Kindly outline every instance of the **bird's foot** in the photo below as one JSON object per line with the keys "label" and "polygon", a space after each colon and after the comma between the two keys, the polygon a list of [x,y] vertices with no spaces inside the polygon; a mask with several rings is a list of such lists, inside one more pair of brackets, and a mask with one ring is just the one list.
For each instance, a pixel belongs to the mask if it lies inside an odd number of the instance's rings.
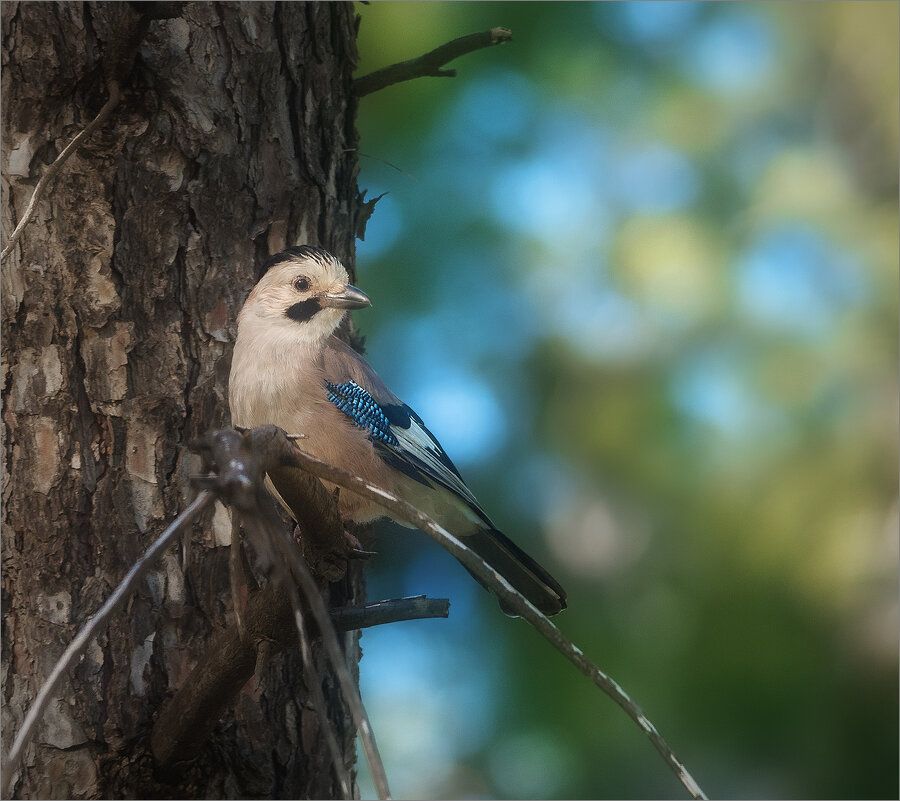
{"label": "bird's foot", "polygon": [[359,539],[345,528],[344,531],[345,543],[347,547],[346,555],[348,559],[369,559],[376,555],[377,552],[366,550],[363,546]]}
{"label": "bird's foot", "polygon": [[363,550],[363,547],[359,539],[344,527],[343,531],[346,543],[350,550]]}

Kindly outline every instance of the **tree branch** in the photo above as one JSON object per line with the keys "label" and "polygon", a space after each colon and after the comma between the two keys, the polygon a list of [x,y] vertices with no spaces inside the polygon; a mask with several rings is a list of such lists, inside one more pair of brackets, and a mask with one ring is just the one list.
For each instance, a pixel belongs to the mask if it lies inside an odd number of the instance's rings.
{"label": "tree branch", "polygon": [[[151,738],[152,750],[162,768],[195,757],[228,703],[253,674],[260,643],[275,643],[281,648],[296,642],[291,620],[291,606],[281,582],[270,582],[264,589],[251,591],[246,606],[245,625],[221,631],[214,635],[203,657],[180,690],[163,709],[155,725]],[[185,529],[215,498],[211,492],[203,491],[159,537],[129,571],[107,600],[70,643],[43,684],[29,710],[3,765],[3,794],[7,795],[26,748],[56,688],[67,670],[79,659],[93,639],[100,634],[109,618],[130,596],[138,581]],[[346,631],[398,621],[430,617],[447,617],[449,601],[420,596],[334,610],[329,613],[337,630]],[[310,629],[310,636],[319,636],[319,626]],[[331,498],[322,487],[325,497]]]}
{"label": "tree branch", "polygon": [[[158,765],[164,769],[195,758],[226,709],[244,685],[253,677],[261,644],[268,643],[273,645],[268,657],[297,644],[297,633],[292,623],[292,609],[283,585],[273,580],[261,590],[251,593],[245,607],[244,634],[235,626],[220,630],[213,635],[197,664],[174,695],[162,707],[151,734],[151,748]],[[396,599],[359,606],[329,610],[329,617],[338,631],[348,631],[400,621],[427,618],[448,617],[449,600],[419,597]],[[313,625],[308,633],[311,638],[318,637],[318,626]]]}
{"label": "tree branch", "polygon": [[[177,692],[162,707],[151,734],[151,748],[158,765],[165,770],[196,758],[224,711],[259,666],[259,662],[286,648],[297,644],[297,631],[292,622],[292,607],[284,582],[271,580],[262,590],[252,586],[243,606],[243,626],[232,626],[214,634],[196,665]],[[329,616],[337,631],[347,631],[403,620],[448,616],[449,600],[420,596],[330,610]],[[230,469],[234,464],[240,466],[246,457],[241,448],[241,439],[234,432],[222,431],[203,438],[191,446],[203,455],[206,468],[217,471],[219,475],[194,478],[193,483],[209,491],[228,493],[243,483]],[[318,480],[306,471],[292,469],[291,473],[283,473],[282,478],[301,476],[305,480],[288,495],[306,533],[312,525],[325,526],[325,534],[319,529],[317,540],[326,541],[335,537],[326,532],[332,516],[322,509],[335,501]],[[319,637],[319,626],[311,620],[309,638]],[[238,474],[254,469],[239,466]],[[232,548],[241,552],[233,535]],[[256,531],[251,533],[251,542],[259,539]]]}
{"label": "tree branch", "polygon": [[[278,539],[282,545],[281,552],[290,566],[291,571],[302,589],[313,618],[319,627],[324,645],[336,674],[343,694],[347,702],[358,731],[376,790],[380,799],[390,799],[386,773],[375,740],[374,734],[358,688],[351,675],[335,631],[328,618],[328,613],[316,582],[294,544],[282,537]],[[303,635],[303,617],[299,598],[292,598],[295,620],[301,639]],[[296,595],[296,585],[292,582],[287,582],[289,594]]]}
{"label": "tree branch", "polygon": [[450,603],[448,599],[433,599],[423,595],[377,602],[358,607],[348,607],[330,610],[329,616],[337,631],[348,631],[409,620],[431,618],[448,618]]}
{"label": "tree branch", "polygon": [[[253,429],[243,436],[232,430],[220,430],[200,439],[191,447],[201,453],[206,467],[217,472],[215,476],[202,477],[194,482],[197,486],[214,491],[229,503],[238,514],[258,557],[270,568],[285,589],[305,660],[307,656],[304,611],[311,611],[359,735],[379,798],[390,798],[386,776],[370,723],[357,687],[351,676],[322,597],[322,593],[294,542],[279,530],[280,522],[262,478],[268,470],[275,471],[280,464],[291,467],[291,463],[269,458],[270,454],[266,449],[256,447]],[[292,509],[296,507],[302,517],[308,506],[302,488],[299,495],[292,498]],[[306,488],[314,494],[323,492],[331,505],[335,503],[318,481],[306,482]],[[274,427],[268,427],[263,433],[271,441],[280,434],[282,443],[289,443],[283,431]],[[342,534],[331,538],[338,543],[346,543],[339,517],[334,517]],[[334,753],[335,769],[342,784],[340,754]],[[291,574],[303,589],[305,605],[301,601]]]}
{"label": "tree branch", "polygon": [[[268,530],[277,519],[270,499],[264,496],[263,470],[278,465],[301,469],[372,500],[429,535],[493,589],[509,608],[532,624],[560,652],[618,704],[644,732],[694,799],[707,797],[647,717],[623,689],[570,642],[553,623],[524,598],[505,579],[458,540],[422,512],[383,488],[325,463],[298,449],[276,426],[260,426],[243,436],[232,430],[217,431],[202,440],[205,462],[220,475],[203,478],[197,483],[226,497],[243,519],[257,553],[285,579],[271,582],[265,590],[253,593],[246,607],[246,625],[239,630],[219,633],[204,658],[172,701],[163,710],[152,734],[153,753],[162,764],[171,764],[173,755],[188,742],[198,746],[214,724],[222,707],[253,673],[258,650],[249,632],[275,626],[284,631],[284,616],[293,614],[300,638],[304,637],[306,611],[311,611],[357,725],[380,797],[389,797],[384,771],[358,690],[349,673],[318,587],[291,539]],[[40,692],[15,740],[5,765],[7,789],[37,723],[65,669],[79,656],[112,612],[127,597],[135,583],[187,523],[211,502],[213,496],[204,490],[135,564],[110,598],[69,645]],[[286,574],[288,569],[303,588],[305,603]],[[278,594],[287,595],[287,602],[272,602]],[[339,777],[342,766],[335,764]]]}
{"label": "tree branch", "polygon": [[93,638],[99,634],[112,614],[130,595],[134,587],[158,557],[169,547],[179,532],[199,515],[215,499],[211,493],[201,492],[192,502],[160,536],[131,568],[115,590],[92,618],[88,621],[66,649],[45,681],[29,710],[8,754],[4,768],[4,795],[8,795],[12,779],[19,765],[25,748],[30,741],[37,723],[41,718],[54,690],[68,668],[82,655]]}
{"label": "tree branch", "polygon": [[[313,679],[308,683],[317,716],[322,723],[328,749],[331,756],[335,773],[345,799],[353,799],[352,782],[344,762],[333,726],[327,725],[328,717],[327,707],[322,688],[322,676],[314,661],[304,619],[306,615],[296,586],[289,578],[284,583],[288,591],[299,641],[301,657]],[[290,550],[296,554],[295,544],[284,538],[284,551]],[[319,590],[310,574],[309,580],[312,584],[312,592],[319,598]],[[385,778],[383,793],[379,792],[379,798],[388,798],[389,794]],[[277,524],[275,528],[269,526],[269,536],[278,537]],[[332,630],[326,621],[323,629]],[[383,786],[376,782],[376,786],[381,790]],[[381,765],[380,756],[375,763]],[[298,562],[303,562],[297,555]],[[343,658],[338,657],[343,665]],[[307,605],[311,597],[307,597]]]}
{"label": "tree branch", "polygon": [[443,69],[443,65],[463,55],[488,47],[509,42],[512,38],[511,31],[506,28],[498,27],[489,30],[464,36],[451,41],[417,58],[397,63],[370,73],[353,81],[353,92],[359,98],[396,83],[426,76],[441,77],[455,77],[456,71],[452,69]]}
{"label": "tree branch", "polygon": [[[305,620],[311,611],[331,663],[360,735],[379,798],[389,798],[390,794],[384,769],[359,692],[350,675],[322,598],[322,592],[306,565],[295,542],[283,531],[271,497],[264,487],[265,467],[254,450],[245,448],[245,439],[238,441],[240,456],[228,458],[227,469],[241,478],[234,485],[237,491],[230,499],[239,515],[243,527],[255,544],[264,543],[267,551],[280,557],[273,564],[276,581],[285,589],[296,629],[302,659],[311,677],[308,686],[313,704],[324,726],[326,743],[342,793],[347,800],[353,797],[351,781],[342,757],[333,726],[329,725],[326,704],[322,689],[322,678],[313,659]],[[305,597],[301,600],[296,581],[300,583]]]}
{"label": "tree branch", "polygon": [[623,689],[562,634],[555,624],[512,587],[507,580],[455,537],[422,512],[383,488],[324,462],[304,452],[286,438],[283,431],[274,426],[261,426],[249,431],[246,436],[254,450],[265,455],[264,459],[300,467],[330,482],[378,503],[395,517],[407,521],[430,536],[491,588],[513,612],[526,620],[574,665],[617,704],[639,726],[692,797],[705,800],[705,794],[654,725]]}

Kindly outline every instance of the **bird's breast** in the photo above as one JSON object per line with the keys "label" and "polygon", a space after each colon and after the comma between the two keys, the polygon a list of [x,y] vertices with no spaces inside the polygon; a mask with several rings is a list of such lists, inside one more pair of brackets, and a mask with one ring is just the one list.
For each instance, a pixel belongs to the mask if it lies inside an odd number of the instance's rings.
{"label": "bird's breast", "polygon": [[[327,398],[327,377],[316,364],[299,360],[272,360],[241,346],[240,338],[235,348],[229,385],[229,402],[233,425],[248,428],[266,424],[277,425],[288,433],[302,436],[297,445],[303,450],[321,460],[394,491],[393,481],[364,429],[358,427]],[[340,497],[340,510],[345,518],[363,522],[383,515],[384,511],[376,505],[350,492],[342,491]]]}

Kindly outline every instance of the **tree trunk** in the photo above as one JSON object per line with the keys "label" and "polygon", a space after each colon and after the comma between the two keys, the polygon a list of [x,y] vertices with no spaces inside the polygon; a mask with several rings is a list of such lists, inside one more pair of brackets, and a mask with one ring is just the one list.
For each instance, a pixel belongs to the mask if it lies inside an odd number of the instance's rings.
{"label": "tree trunk", "polygon": [[[105,103],[109,78],[120,81],[123,98],[108,121],[69,160],[3,266],[3,649],[4,753],[55,659],[141,553],[186,504],[186,443],[229,422],[226,389],[237,313],[266,256],[298,242],[321,245],[352,265],[359,204],[351,75],[355,62],[355,18],[350,3],[9,3],[2,3],[3,229],[8,239],[39,178],[60,151]],[[149,750],[149,731],[163,701],[182,683],[214,631],[230,619],[227,516],[220,507],[195,528],[188,565],[172,550],[61,685],[27,752],[13,790],[19,797],[335,797],[336,783],[296,649],[270,659],[260,688],[247,683],[195,760],[179,774],[160,776]],[[324,687],[347,766],[354,762],[354,733],[329,672]],[[362,594],[362,575],[331,585],[331,605],[353,602]],[[359,658],[354,638],[348,656]]]}

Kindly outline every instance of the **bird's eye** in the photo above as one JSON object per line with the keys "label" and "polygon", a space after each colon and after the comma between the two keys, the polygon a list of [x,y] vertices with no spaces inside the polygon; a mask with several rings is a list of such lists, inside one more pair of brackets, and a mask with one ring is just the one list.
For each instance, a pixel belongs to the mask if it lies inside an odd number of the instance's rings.
{"label": "bird's eye", "polygon": [[309,279],[303,276],[294,279],[293,286],[296,290],[301,292],[305,291],[309,289],[310,285]]}

